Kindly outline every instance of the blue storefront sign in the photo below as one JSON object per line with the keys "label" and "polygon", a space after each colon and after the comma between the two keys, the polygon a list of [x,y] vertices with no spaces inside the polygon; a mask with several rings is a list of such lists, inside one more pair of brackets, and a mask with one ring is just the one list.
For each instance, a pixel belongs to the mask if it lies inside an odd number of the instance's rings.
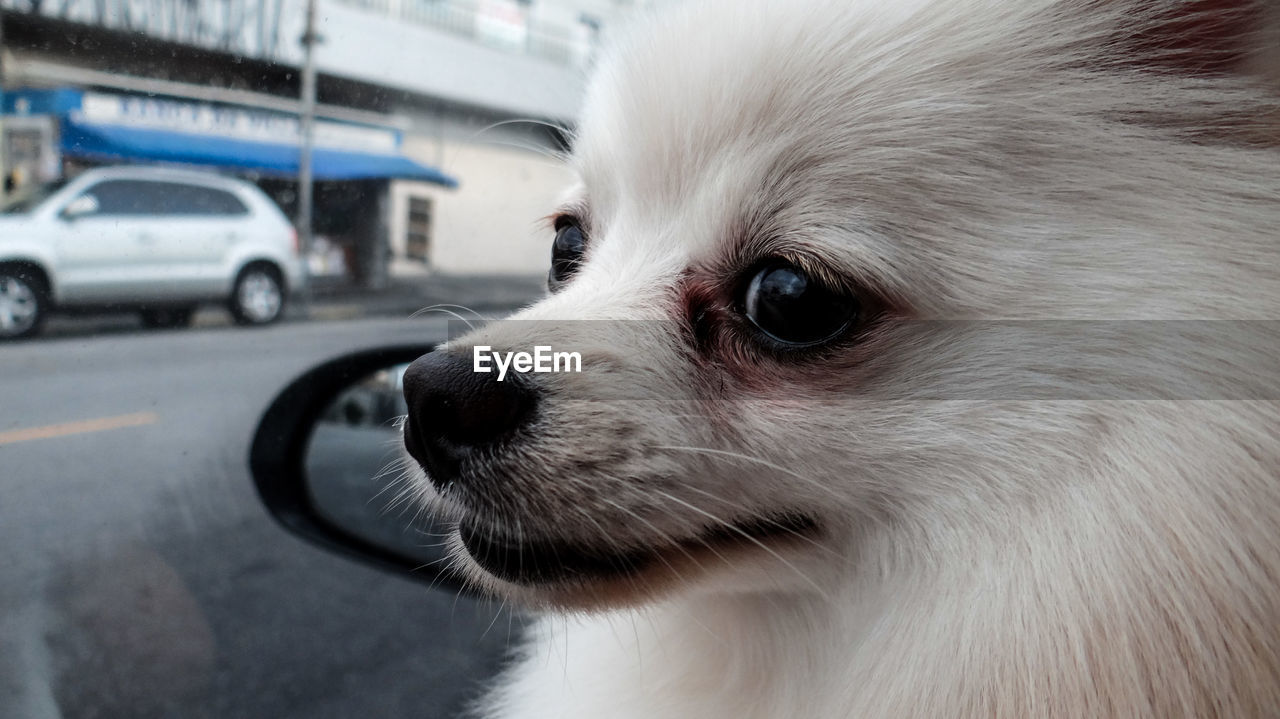
{"label": "blue storefront sign", "polygon": [[[300,121],[295,115],[242,107],[158,97],[68,89],[9,91],[2,97],[4,115],[56,117],[58,131],[58,147],[63,156],[101,163],[167,163],[206,166],[234,172],[249,172],[270,177],[297,177],[300,160]],[[315,180],[408,179],[455,187],[458,181],[440,171],[401,154],[401,133],[393,128],[320,120],[314,124],[312,163]]]}

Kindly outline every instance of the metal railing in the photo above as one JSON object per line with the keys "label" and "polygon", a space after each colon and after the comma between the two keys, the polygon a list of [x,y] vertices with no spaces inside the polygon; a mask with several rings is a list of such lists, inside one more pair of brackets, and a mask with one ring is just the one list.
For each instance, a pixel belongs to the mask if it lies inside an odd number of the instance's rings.
{"label": "metal railing", "polygon": [[0,0],[0,9],[72,23],[94,26],[109,30],[140,34],[184,45],[209,49],[252,58],[279,60],[287,56],[290,39],[281,37],[282,16],[297,9],[295,0],[80,0]]}

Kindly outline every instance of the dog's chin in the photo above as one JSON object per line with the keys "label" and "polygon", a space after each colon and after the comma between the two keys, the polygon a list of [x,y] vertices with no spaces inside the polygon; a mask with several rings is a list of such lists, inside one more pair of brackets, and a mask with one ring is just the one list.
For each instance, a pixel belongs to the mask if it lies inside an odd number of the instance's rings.
{"label": "dog's chin", "polygon": [[614,548],[554,538],[512,537],[463,519],[453,536],[455,552],[469,579],[487,591],[527,605],[565,609],[594,609],[631,606],[676,592],[708,576],[729,574],[762,558],[778,560],[786,553],[811,547],[820,534],[818,521],[801,513],[759,517],[708,529],[681,540],[624,548]]}

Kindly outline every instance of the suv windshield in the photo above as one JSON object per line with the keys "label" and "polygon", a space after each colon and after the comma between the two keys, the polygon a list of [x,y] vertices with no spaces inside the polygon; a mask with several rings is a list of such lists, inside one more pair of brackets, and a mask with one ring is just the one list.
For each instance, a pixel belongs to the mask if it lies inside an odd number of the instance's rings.
{"label": "suv windshield", "polygon": [[33,210],[42,202],[56,192],[66,186],[69,180],[63,179],[40,186],[31,193],[0,209],[0,214],[24,214]]}

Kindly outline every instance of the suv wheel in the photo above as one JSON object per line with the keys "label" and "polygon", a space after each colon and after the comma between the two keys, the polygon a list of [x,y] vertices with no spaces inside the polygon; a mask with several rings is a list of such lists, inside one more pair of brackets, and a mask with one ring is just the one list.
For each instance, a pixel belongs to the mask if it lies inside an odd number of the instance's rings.
{"label": "suv wheel", "polygon": [[285,300],[283,288],[279,273],[272,267],[265,265],[252,265],[242,270],[236,281],[230,301],[230,311],[237,322],[241,324],[261,325],[273,322],[282,316]]}
{"label": "suv wheel", "polygon": [[190,324],[195,311],[195,307],[168,307],[142,310],[141,314],[142,322],[146,327],[158,329],[184,327]]}
{"label": "suv wheel", "polygon": [[39,276],[30,270],[20,266],[0,266],[0,340],[20,338],[30,336],[38,332],[45,318],[47,307],[47,291]]}

